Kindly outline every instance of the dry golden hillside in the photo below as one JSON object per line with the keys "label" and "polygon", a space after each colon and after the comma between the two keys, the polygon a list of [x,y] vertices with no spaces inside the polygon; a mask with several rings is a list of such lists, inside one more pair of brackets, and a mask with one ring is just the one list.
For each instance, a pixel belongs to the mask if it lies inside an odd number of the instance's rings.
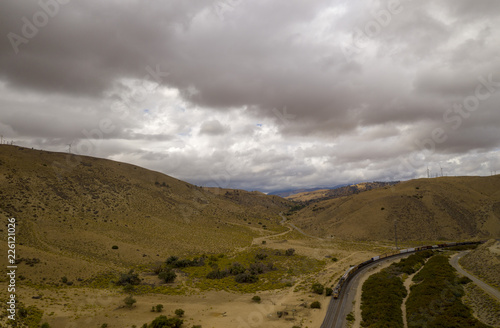
{"label": "dry golden hillside", "polygon": [[27,149],[14,146],[0,145],[0,214],[4,223],[8,217],[16,217],[18,225],[17,239],[20,257],[42,258],[50,262],[57,271],[59,265],[69,267],[81,266],[83,271],[91,271],[90,261],[97,266],[130,265],[162,260],[171,255],[212,253],[232,250],[236,247],[249,245],[254,236],[263,235],[269,230],[279,231],[284,228],[278,225],[280,212],[289,208],[289,202],[279,197],[234,190],[206,190],[160,173],[123,163],[89,157]]}
{"label": "dry golden hillside", "polygon": [[460,259],[460,264],[466,269],[475,275],[482,278],[486,282],[500,290],[500,241],[490,240],[488,242],[480,246]]}
{"label": "dry golden hillside", "polygon": [[294,222],[307,232],[323,237],[330,237],[359,240],[389,240],[394,238],[394,222],[397,221],[398,238],[405,241],[432,240],[456,240],[476,238],[483,239],[500,236],[500,175],[489,177],[444,177],[432,179],[417,179],[349,196],[312,203],[292,216]]}
{"label": "dry golden hillside", "polygon": [[307,202],[318,201],[348,196],[362,192],[380,188],[397,184],[400,181],[396,181],[392,182],[366,182],[345,186],[332,189],[323,189],[312,191],[302,192],[285,197],[287,199],[294,201],[303,202]]}

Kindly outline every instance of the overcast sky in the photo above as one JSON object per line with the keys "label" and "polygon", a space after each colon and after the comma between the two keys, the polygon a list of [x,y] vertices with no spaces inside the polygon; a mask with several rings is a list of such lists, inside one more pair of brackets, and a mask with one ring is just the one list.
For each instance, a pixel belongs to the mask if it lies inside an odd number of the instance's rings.
{"label": "overcast sky", "polygon": [[381,180],[403,180],[426,176],[428,166],[432,174],[459,175],[489,175],[500,167],[500,0],[391,1],[253,0],[84,1],[52,0],[29,1],[5,0],[0,11],[0,134],[19,145],[54,151],[67,151],[69,143],[73,153],[100,157],[137,164],[195,184],[266,191],[298,187],[330,186],[350,182]]}

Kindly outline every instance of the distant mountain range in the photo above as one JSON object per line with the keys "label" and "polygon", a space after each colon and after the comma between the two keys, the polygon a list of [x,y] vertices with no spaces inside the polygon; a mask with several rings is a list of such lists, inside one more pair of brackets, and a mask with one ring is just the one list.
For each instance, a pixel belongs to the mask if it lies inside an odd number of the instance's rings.
{"label": "distant mountain range", "polygon": [[311,192],[319,190],[331,189],[335,189],[341,187],[351,185],[349,184],[342,184],[331,187],[321,187],[309,188],[293,189],[289,189],[273,191],[268,193],[268,195],[274,195],[279,196],[284,198],[293,195],[306,192]]}
{"label": "distant mountain range", "polygon": [[393,181],[391,182],[361,182],[342,184],[336,185],[332,187],[321,187],[301,189],[290,189],[271,192],[269,195],[275,195],[295,201],[307,201],[321,199],[328,199],[358,193],[362,191],[370,190],[389,185],[394,185],[400,181]]}
{"label": "distant mountain range", "polygon": [[[460,240],[500,238],[500,175],[484,177],[446,177],[417,179],[358,192],[359,187],[371,185],[359,184],[355,188],[347,187],[334,190],[334,195],[329,194],[329,190],[313,201],[302,203],[306,206],[289,216],[294,223],[307,233],[320,237],[356,240],[389,240],[394,238],[396,225],[399,240],[423,241],[428,240]],[[305,199],[312,196],[305,194],[299,194],[287,198]]]}

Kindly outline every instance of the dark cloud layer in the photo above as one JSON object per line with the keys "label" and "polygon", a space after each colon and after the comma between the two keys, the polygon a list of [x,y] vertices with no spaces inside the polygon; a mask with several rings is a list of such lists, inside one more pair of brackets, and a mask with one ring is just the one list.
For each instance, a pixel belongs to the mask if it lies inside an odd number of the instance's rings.
{"label": "dark cloud layer", "polygon": [[[267,1],[222,0],[218,1],[84,1],[43,0],[36,2],[6,0],[0,13],[0,27],[4,36],[0,46],[0,129],[4,135],[26,145],[60,150],[73,143],[90,154],[137,163],[195,183],[265,190],[290,186],[310,186],[368,179],[404,179],[424,175],[426,166],[448,163],[448,174],[489,174],[498,164],[499,135],[500,61],[499,50],[500,3],[494,0],[400,1]],[[485,165],[477,165],[478,158],[485,158]]]}

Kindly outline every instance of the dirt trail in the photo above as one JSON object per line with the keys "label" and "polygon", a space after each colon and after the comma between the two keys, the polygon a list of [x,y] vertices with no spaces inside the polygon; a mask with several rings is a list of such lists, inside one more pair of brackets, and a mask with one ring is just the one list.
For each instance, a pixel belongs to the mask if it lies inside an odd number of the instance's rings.
{"label": "dirt trail", "polygon": [[407,295],[403,300],[401,307],[403,316],[403,320],[404,328],[408,328],[406,310],[406,302],[409,297],[410,293],[410,288],[413,284],[412,278],[425,266],[423,266],[413,274],[407,277],[408,278],[404,281],[404,285],[407,291]]}

